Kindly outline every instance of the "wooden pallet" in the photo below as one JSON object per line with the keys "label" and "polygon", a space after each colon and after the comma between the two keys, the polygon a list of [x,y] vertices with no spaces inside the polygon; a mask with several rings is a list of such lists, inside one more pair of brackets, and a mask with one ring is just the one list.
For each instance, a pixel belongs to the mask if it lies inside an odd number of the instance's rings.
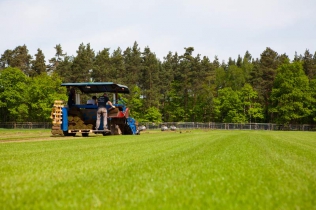
{"label": "wooden pallet", "polygon": [[67,131],[69,132],[67,133],[91,133],[94,131],[90,129],[72,129]]}
{"label": "wooden pallet", "polygon": [[54,103],[51,114],[50,118],[52,119],[52,125],[53,123],[52,130],[52,134],[55,135],[63,135],[63,131],[61,130],[62,118],[62,109],[64,106],[64,101],[60,100],[55,100]]}

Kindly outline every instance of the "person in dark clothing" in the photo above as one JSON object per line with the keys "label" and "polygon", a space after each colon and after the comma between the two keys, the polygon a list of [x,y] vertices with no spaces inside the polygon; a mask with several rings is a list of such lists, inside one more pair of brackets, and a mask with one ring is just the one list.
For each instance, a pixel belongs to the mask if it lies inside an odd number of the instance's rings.
{"label": "person in dark clothing", "polygon": [[97,113],[96,130],[98,130],[100,125],[101,116],[103,116],[103,130],[108,131],[110,130],[107,127],[107,113],[106,104],[108,104],[114,108],[115,108],[109,99],[106,93],[104,93],[104,95],[99,97],[97,101],[98,108]]}
{"label": "person in dark clothing", "polygon": [[71,88],[68,95],[68,103],[67,103],[69,108],[71,108],[71,106],[75,104],[75,89],[73,88]]}

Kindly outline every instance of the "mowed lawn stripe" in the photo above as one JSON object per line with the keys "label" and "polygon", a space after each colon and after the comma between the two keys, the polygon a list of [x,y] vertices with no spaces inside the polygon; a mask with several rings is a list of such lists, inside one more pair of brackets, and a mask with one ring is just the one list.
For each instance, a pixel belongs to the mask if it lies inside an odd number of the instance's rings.
{"label": "mowed lawn stripe", "polygon": [[[265,135],[265,139],[270,139],[260,142],[265,143],[264,147],[273,161],[274,177],[278,177],[278,179],[281,184],[276,183],[278,186],[278,194],[284,198],[279,200],[289,200],[285,204],[289,207],[293,206],[299,206],[299,203],[308,203],[312,200],[312,204],[308,207],[313,210],[316,205],[315,199],[316,195],[316,173],[315,166],[316,160],[315,139],[305,139],[305,135],[310,135],[311,133],[302,132],[298,133],[292,132],[280,132],[276,135],[272,135],[268,133]],[[314,147],[310,146],[312,141],[314,141]],[[301,136],[301,139],[296,137]]]}
{"label": "mowed lawn stripe", "polygon": [[38,208],[52,209],[61,208],[89,209],[93,208],[110,209],[189,209],[290,209],[294,208],[303,209],[313,209],[315,205],[315,156],[313,144],[313,135],[309,134],[304,137],[306,143],[294,143],[298,140],[280,138],[280,132],[230,131],[198,131],[188,132],[161,132],[146,134],[139,136],[121,136],[74,138],[63,141],[53,141],[0,144],[0,175],[5,178],[1,180],[0,203],[9,209],[17,208],[21,209]]}
{"label": "mowed lawn stripe", "polygon": [[[259,132],[258,135],[253,135],[257,138],[255,142],[261,149],[256,157],[259,157],[260,162],[257,163],[262,166],[261,173],[264,179],[264,184],[269,191],[264,195],[270,195],[272,199],[268,202],[274,208],[288,209],[295,208],[301,209],[300,205],[304,203],[308,209],[314,209],[315,204],[316,174],[314,169],[315,167],[315,158],[314,147],[306,153],[305,146],[293,146],[291,136],[295,135],[304,135],[303,132],[289,134],[289,132],[267,132],[265,133]],[[309,141],[313,139],[314,133],[304,133],[309,135]]]}

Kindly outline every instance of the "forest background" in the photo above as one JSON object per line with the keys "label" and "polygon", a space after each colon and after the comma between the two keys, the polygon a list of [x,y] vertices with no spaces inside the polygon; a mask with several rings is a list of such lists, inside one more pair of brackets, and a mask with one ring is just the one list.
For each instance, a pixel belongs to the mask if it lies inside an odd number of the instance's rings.
{"label": "forest background", "polygon": [[126,85],[131,89],[131,94],[120,96],[131,111],[130,115],[140,122],[211,122],[252,123],[315,124],[316,120],[316,53],[312,54],[307,48],[303,55],[295,53],[294,59],[290,59],[286,54],[279,54],[272,49],[268,47],[261,53],[260,58],[253,58],[247,50],[243,56],[238,55],[237,59],[229,58],[227,62],[219,60],[217,56],[212,60],[206,56],[199,55],[193,56],[194,47],[184,48],[183,54],[169,52],[162,60],[158,59],[148,46],[141,50],[135,41],[133,46],[125,49],[117,48],[111,52],[109,48],[105,48],[101,51],[95,52],[89,44],[80,44],[76,56],[70,56],[64,53],[60,44],[55,46],[56,53],[54,57],[46,61],[43,51],[39,48],[34,56],[30,55],[26,45],[6,50],[0,57],[0,122],[49,122],[51,110],[54,100],[67,100],[67,90],[59,85],[63,82],[112,82]]}

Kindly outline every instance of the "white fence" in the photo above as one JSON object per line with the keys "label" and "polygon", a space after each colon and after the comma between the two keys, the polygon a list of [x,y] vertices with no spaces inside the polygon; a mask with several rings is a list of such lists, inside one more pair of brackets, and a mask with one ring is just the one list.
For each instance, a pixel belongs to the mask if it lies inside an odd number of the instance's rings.
{"label": "white fence", "polygon": [[51,129],[52,127],[52,123],[50,122],[9,122],[1,123],[0,121],[0,128],[15,129]]}
{"label": "white fence", "polygon": [[295,131],[293,130],[302,131],[316,131],[316,125],[302,124],[303,125],[297,124],[289,124],[285,125],[281,124],[263,123],[217,123],[211,122],[207,123],[191,122],[168,122],[159,124],[151,123],[139,123],[139,125],[144,125],[148,129],[159,129],[164,125],[170,128],[170,126],[174,126],[178,129],[213,129],[234,130],[290,130]]}
{"label": "white fence", "polygon": [[[235,130],[289,130],[296,131],[294,130],[301,131],[316,131],[316,125],[304,124],[292,124],[284,125],[280,124],[264,123],[217,123],[211,122],[207,123],[191,122],[172,122],[158,123],[160,124],[147,122],[145,123],[138,123],[139,126],[142,125],[146,126],[146,129],[161,129],[161,126],[166,126],[170,129],[170,126],[174,126],[178,129],[212,129]],[[15,129],[52,129],[52,122],[9,122],[1,123],[0,121],[0,128]]]}

